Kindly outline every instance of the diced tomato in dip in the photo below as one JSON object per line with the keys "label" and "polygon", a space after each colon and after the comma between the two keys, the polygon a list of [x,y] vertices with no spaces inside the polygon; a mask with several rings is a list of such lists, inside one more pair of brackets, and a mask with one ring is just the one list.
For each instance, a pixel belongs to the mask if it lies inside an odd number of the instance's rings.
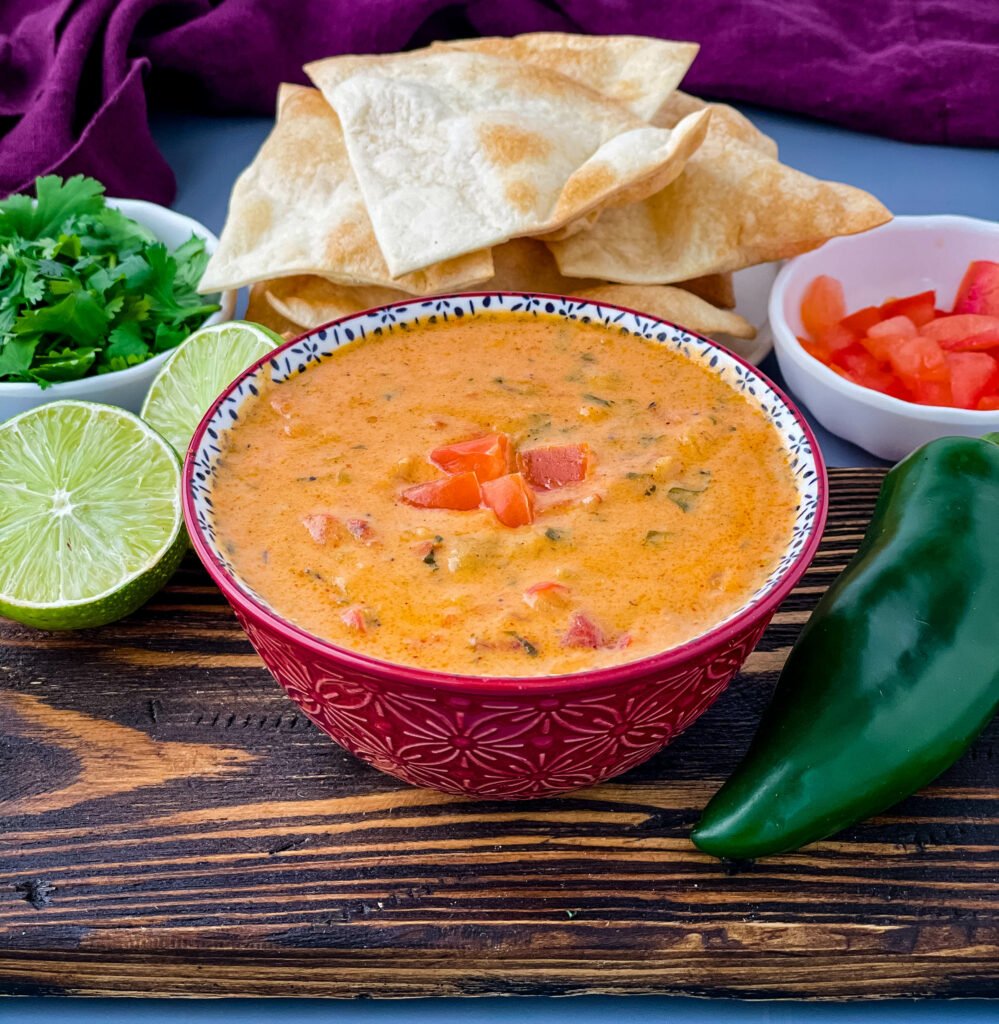
{"label": "diced tomato in dip", "polygon": [[567,586],[552,581],[531,585],[524,592],[524,601],[532,609],[539,607],[564,607],[570,599],[571,591]]}
{"label": "diced tomato in dip", "polygon": [[475,474],[470,472],[462,472],[457,474],[410,487],[403,491],[402,496],[404,501],[412,505],[423,508],[446,509],[464,511],[471,510],[479,507],[482,500],[481,486]]}
{"label": "diced tomato in dip", "polygon": [[495,512],[497,518],[504,526],[513,527],[528,525],[534,521],[534,498],[521,473],[513,473],[482,483],[482,496],[484,504]]}
{"label": "diced tomato in dip", "polygon": [[504,434],[494,433],[436,448],[430,453],[430,461],[448,473],[472,472],[482,482],[495,479],[509,472],[511,468],[511,450],[509,438]]}
{"label": "diced tomato in dip", "polygon": [[[913,403],[992,411],[999,396],[999,380],[992,371],[999,357],[999,263],[983,260],[971,262],[959,288],[952,312],[939,308],[934,290],[887,300],[878,307],[867,306],[845,315],[842,288],[834,278],[820,275],[807,286],[801,302],[801,318],[806,334],[798,339],[804,350],[839,375],[856,384]],[[951,358],[956,355],[976,358]]]}
{"label": "diced tomato in dip", "polygon": [[349,629],[359,633],[367,633],[368,629],[367,624],[367,619],[364,610],[359,607],[355,606],[345,610],[341,614],[341,618],[343,622]]}
{"label": "diced tomato in dip", "polygon": [[529,449],[519,452],[518,459],[521,470],[528,483],[539,489],[550,490],[581,481],[585,479],[589,462],[589,448],[586,444],[553,446]]}
{"label": "diced tomato in dip", "polygon": [[[242,580],[290,622],[334,644],[390,663],[477,677],[548,676],[610,666],[656,654],[701,633],[734,613],[767,578],[787,550],[799,494],[780,435],[756,404],[705,366],[672,348],[598,323],[570,321],[541,312],[530,316],[486,313],[369,333],[286,380],[267,384],[244,402],[211,485],[219,540]],[[824,345],[839,352],[843,373],[875,372],[872,355],[851,336],[843,347],[831,327]]]}
{"label": "diced tomato in dip", "polygon": [[347,519],[345,525],[347,530],[354,539],[366,543],[371,543],[374,538],[374,532],[369,522],[362,518],[353,517]]}
{"label": "diced tomato in dip", "polygon": [[563,645],[570,647],[597,648],[603,647],[606,642],[604,632],[595,622],[582,612],[576,612],[572,616],[567,630],[563,639]]}
{"label": "diced tomato in dip", "polygon": [[315,543],[320,544],[325,544],[331,541],[336,541],[338,533],[342,528],[337,518],[331,514],[322,512],[308,514],[302,518],[302,523]]}

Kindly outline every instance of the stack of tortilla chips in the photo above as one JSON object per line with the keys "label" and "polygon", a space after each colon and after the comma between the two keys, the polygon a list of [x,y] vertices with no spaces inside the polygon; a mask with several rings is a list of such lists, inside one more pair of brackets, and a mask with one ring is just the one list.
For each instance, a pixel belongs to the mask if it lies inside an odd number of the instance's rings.
{"label": "stack of tortilla chips", "polygon": [[637,37],[597,37],[539,33],[517,37],[462,40],[400,54],[333,57],[304,68],[316,87],[281,86],[276,126],[234,188],[222,238],[200,285],[205,292],[252,284],[249,317],[291,336],[361,309],[420,296],[476,290],[543,292],[596,298],[639,310],[729,342],[754,337],[754,327],[733,311],[732,271],[804,252],[834,236],[864,231],[889,219],[890,213],[871,195],[850,186],[817,180],[779,163],[775,143],[730,106],[706,103],[676,90],[698,49],[692,44]]}

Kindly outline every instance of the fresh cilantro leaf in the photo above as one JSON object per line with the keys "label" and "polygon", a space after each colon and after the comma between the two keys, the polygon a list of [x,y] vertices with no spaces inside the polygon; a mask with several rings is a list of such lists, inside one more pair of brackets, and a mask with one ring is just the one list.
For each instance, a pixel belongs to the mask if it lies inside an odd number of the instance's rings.
{"label": "fresh cilantro leaf", "polygon": [[35,238],[33,225],[35,212],[35,205],[31,197],[24,195],[13,195],[0,202],[0,238],[15,238],[19,236],[30,238]]}
{"label": "fresh cilantro leaf", "polygon": [[170,350],[180,344],[187,336],[189,332],[184,326],[174,327],[160,322],[156,327],[155,331],[154,348],[156,353]]}
{"label": "fresh cilantro leaf", "polygon": [[51,175],[36,179],[36,202],[25,196],[13,196],[0,202],[0,234],[32,239],[55,237],[70,216],[98,213],[104,205],[104,186],[94,179],[77,174],[64,182],[59,176]]}
{"label": "fresh cilantro leaf", "polygon": [[36,202],[34,222],[34,238],[55,236],[70,217],[98,213],[104,206],[104,186],[94,179],[78,174],[64,181],[53,174],[36,180]]}
{"label": "fresh cilantro leaf", "polygon": [[114,328],[109,335],[109,343],[104,352],[105,357],[110,360],[116,357],[126,358],[132,356],[140,356],[143,360],[149,357],[150,353],[149,345],[142,339],[140,325],[136,321],[131,321]]}
{"label": "fresh cilantro leaf", "polygon": [[44,277],[53,278],[65,278],[70,276],[72,272],[70,268],[53,259],[43,258],[36,261],[36,268],[39,275]]}
{"label": "fresh cilantro leaf", "polygon": [[189,239],[175,250],[173,254],[178,266],[176,280],[179,285],[184,285],[195,291],[208,264],[209,258],[203,239],[193,235]]}
{"label": "fresh cilantro leaf", "polygon": [[65,181],[51,175],[36,182],[37,201],[23,195],[0,200],[0,379],[35,381],[41,385],[124,368],[145,361],[155,353],[172,349],[219,307],[212,297],[200,296],[196,289],[209,258],[202,240],[194,236],[172,253],[145,228],[106,204],[100,183],[78,175]]}
{"label": "fresh cilantro leaf", "polygon": [[88,235],[83,240],[85,245],[91,248],[109,251],[135,250],[157,242],[156,236],[146,228],[126,216],[116,208],[105,206],[87,223]]}
{"label": "fresh cilantro leaf", "polygon": [[109,320],[106,310],[89,292],[77,289],[55,304],[25,311],[16,319],[13,332],[20,335],[50,333],[71,338],[82,345],[95,341],[106,331]]}
{"label": "fresh cilantro leaf", "polygon": [[151,304],[148,296],[142,296],[131,294],[124,294],[121,309],[116,319],[116,324],[121,324],[128,321],[144,321],[149,317]]}
{"label": "fresh cilantro leaf", "polygon": [[31,373],[41,385],[78,379],[86,374],[94,363],[96,358],[96,348],[82,348],[74,350],[65,348],[62,352],[49,354],[36,364]]}
{"label": "fresh cilantro leaf", "polygon": [[62,234],[58,239],[52,249],[49,258],[54,258],[59,256],[63,256],[75,260],[81,258],[82,248],[81,239],[76,235],[68,235]]}
{"label": "fresh cilantro leaf", "polygon": [[45,291],[45,283],[38,271],[37,266],[29,264],[25,266],[21,286],[21,290],[25,301],[32,305],[39,303],[43,298]]}
{"label": "fresh cilantro leaf", "polygon": [[0,348],[0,379],[11,377],[15,379],[23,379],[31,365],[38,339],[26,339],[10,338]]}

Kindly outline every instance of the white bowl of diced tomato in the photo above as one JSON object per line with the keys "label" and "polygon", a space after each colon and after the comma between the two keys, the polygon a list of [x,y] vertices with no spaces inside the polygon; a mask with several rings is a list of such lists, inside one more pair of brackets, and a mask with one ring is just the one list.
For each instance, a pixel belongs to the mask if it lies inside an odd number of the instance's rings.
{"label": "white bowl of diced tomato", "polygon": [[868,233],[835,239],[787,263],[775,282],[768,307],[777,358],[790,389],[827,429],[884,459],[897,460],[935,437],[951,435],[976,436],[999,430],[999,224],[964,216],[902,216]]}

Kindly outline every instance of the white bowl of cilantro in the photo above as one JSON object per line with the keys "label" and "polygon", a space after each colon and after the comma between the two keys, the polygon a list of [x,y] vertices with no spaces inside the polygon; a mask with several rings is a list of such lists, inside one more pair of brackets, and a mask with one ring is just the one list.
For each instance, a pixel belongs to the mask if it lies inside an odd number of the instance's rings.
{"label": "white bowl of cilantro", "polygon": [[200,326],[233,318],[236,292],[214,296],[200,296],[195,288],[218,239],[197,221],[155,204],[137,200],[105,198],[101,183],[78,175],[66,180],[49,176],[36,181],[37,200],[19,195],[0,201],[0,421],[35,406],[59,399],[84,399],[116,405],[138,412],[154,376],[176,346]]}

